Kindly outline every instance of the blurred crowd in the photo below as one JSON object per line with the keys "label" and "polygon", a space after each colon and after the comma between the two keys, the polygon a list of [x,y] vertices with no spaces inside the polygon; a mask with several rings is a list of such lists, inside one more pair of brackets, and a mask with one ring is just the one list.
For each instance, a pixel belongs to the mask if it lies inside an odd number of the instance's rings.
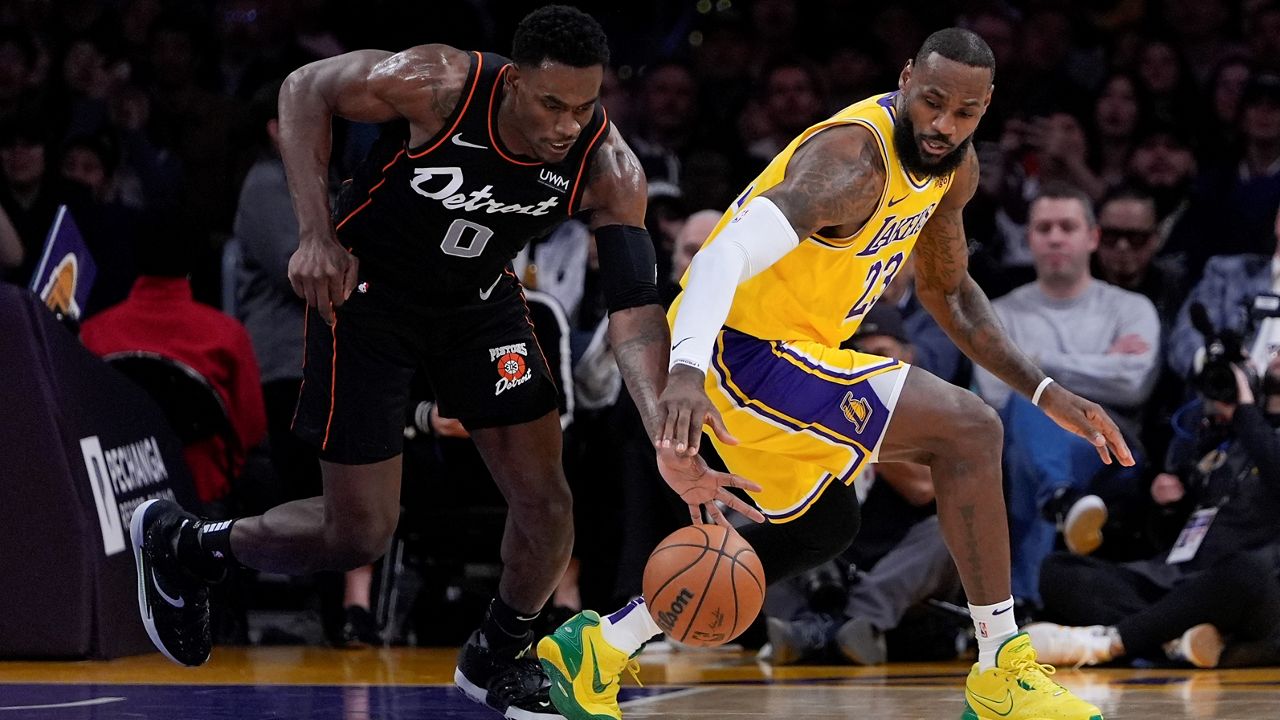
{"label": "blurred crowd", "polygon": [[[849,346],[904,359],[983,396],[1006,421],[1006,475],[1019,612],[1075,663],[1107,662],[1125,657],[1221,664],[1280,662],[1280,447],[1273,429],[1280,420],[1280,3],[1275,0],[952,0],[659,0],[643,3],[580,2],[606,27],[614,51],[601,99],[649,176],[649,230],[657,249],[664,300],[673,299],[684,269],[732,199],[796,134],[845,105],[896,88],[898,73],[931,31],[956,24],[982,35],[997,57],[994,98],[973,139],[982,182],[965,215],[971,270],[1016,342],[1062,385],[1103,405],[1123,429],[1140,462],[1133,469],[1113,467],[961,355],[914,299],[909,268],[902,272]],[[319,491],[314,455],[287,430],[301,377],[303,307],[285,276],[298,231],[275,141],[275,102],[282,77],[306,62],[370,46],[394,51],[427,41],[505,53],[515,22],[538,3],[299,0],[0,0],[0,211],[0,280],[28,284],[58,206],[69,207],[99,269],[82,321],[86,345],[102,354],[127,342],[140,306],[190,322],[188,341],[177,328],[144,340],[202,370],[225,397],[240,450],[196,472],[201,500],[234,515]],[[584,605],[610,608],[636,593],[648,549],[681,522],[682,506],[669,497],[605,343],[606,314],[587,225],[572,220],[526,250],[514,267],[543,309],[538,331],[561,349],[567,473],[575,490],[576,557],[547,614],[548,622]],[[758,641],[775,662],[953,657],[968,621],[955,613],[964,600],[938,531],[928,473],[882,465],[859,478],[864,533],[841,561],[772,593]],[[450,613],[476,618],[496,558],[502,506],[460,424],[438,415],[426,386],[406,415],[405,509],[396,546],[378,571],[318,582],[326,638],[333,643],[452,642]],[[378,127],[337,122],[332,177],[335,192],[377,137]],[[242,610],[265,604],[249,577],[227,603]],[[1186,650],[1209,626],[1224,646],[1209,659]],[[242,619],[229,612],[223,641],[250,639]],[[1240,592],[1206,592],[1235,582]]]}

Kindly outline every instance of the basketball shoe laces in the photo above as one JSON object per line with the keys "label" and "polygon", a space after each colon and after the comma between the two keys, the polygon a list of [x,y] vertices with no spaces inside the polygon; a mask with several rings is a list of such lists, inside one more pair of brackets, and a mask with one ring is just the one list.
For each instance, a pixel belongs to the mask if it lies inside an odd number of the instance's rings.
{"label": "basketball shoe laces", "polygon": [[639,678],[640,664],[637,658],[639,651],[637,651],[637,654],[632,656],[628,661],[624,668],[631,676],[638,686],[643,687],[643,684]]}
{"label": "basketball shoe laces", "polygon": [[996,667],[997,674],[1014,679],[1020,686],[1029,691],[1038,690],[1049,691],[1055,696],[1067,691],[1049,677],[1056,673],[1056,668],[1048,664],[1038,663],[1035,658],[1034,652],[1027,656],[1020,657],[1012,661],[1010,667]]}

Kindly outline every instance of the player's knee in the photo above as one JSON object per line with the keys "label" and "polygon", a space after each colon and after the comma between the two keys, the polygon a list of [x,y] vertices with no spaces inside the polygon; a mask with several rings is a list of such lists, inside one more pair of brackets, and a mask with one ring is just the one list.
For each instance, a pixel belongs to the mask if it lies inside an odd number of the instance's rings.
{"label": "player's knee", "polygon": [[1003,426],[998,414],[992,407],[970,392],[956,392],[950,402],[950,416],[946,425],[947,432],[943,437],[949,453],[970,457],[997,457],[1003,445]]}
{"label": "player's knee", "polygon": [[388,549],[396,527],[396,517],[389,514],[369,514],[358,518],[348,518],[342,522],[326,523],[326,545],[329,551],[328,565],[335,570],[349,570],[374,562],[384,555]]}
{"label": "player's knee", "polygon": [[508,493],[509,512],[513,513],[518,521],[526,520],[556,528],[572,525],[572,515],[573,497],[563,473],[553,472],[535,477],[531,476],[524,481],[514,485],[520,491]]}

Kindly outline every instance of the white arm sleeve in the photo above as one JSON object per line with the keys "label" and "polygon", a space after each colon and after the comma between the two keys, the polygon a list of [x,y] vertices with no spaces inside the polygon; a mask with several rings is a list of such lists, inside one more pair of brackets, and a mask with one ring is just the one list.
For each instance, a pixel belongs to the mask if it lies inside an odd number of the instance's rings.
{"label": "white arm sleeve", "polygon": [[692,261],[688,282],[672,331],[673,344],[670,359],[671,367],[680,363],[706,372],[715,340],[729,313],[737,286],[771,266],[799,244],[799,240],[789,221],[772,201],[764,197],[756,197],[746,205]]}

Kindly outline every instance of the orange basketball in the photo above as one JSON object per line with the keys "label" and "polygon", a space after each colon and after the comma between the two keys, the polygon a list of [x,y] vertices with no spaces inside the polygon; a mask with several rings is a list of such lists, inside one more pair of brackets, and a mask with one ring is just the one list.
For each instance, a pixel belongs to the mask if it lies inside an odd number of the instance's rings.
{"label": "orange basketball", "polygon": [[741,536],[718,525],[709,524],[684,527],[665,538],[650,555],[643,576],[643,593],[651,615],[668,636],[685,644],[697,646],[715,646],[728,642],[743,632],[755,619],[762,607],[766,583],[762,566],[756,553]]}

